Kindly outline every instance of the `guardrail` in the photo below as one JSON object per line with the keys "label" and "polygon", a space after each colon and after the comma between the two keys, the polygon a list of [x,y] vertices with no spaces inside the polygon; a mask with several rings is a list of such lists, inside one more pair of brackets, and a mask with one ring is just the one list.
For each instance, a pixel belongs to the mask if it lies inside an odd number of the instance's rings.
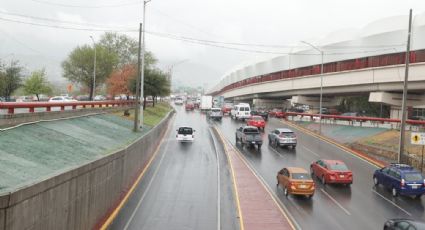
{"label": "guardrail", "polygon": [[28,113],[34,113],[36,108],[45,108],[45,112],[51,112],[52,108],[59,107],[60,111],[64,111],[66,107],[71,107],[73,111],[78,108],[82,109],[87,108],[91,108],[100,107],[98,108],[107,107],[114,107],[133,106],[137,103],[135,100],[111,100],[107,101],[87,101],[65,102],[0,102],[0,110],[7,109],[7,114],[14,114],[16,109],[28,109]]}
{"label": "guardrail", "polygon": [[[293,116],[310,117],[310,119],[313,119],[313,117],[321,119],[338,120],[346,121],[361,122],[365,122],[370,121],[368,122],[387,123],[400,123],[401,121],[400,119],[382,118],[374,117],[352,116],[331,115],[323,114],[322,115],[318,114],[301,113],[291,112],[285,112],[283,117]],[[425,126],[425,121],[417,120],[406,120],[406,123],[412,125]]]}

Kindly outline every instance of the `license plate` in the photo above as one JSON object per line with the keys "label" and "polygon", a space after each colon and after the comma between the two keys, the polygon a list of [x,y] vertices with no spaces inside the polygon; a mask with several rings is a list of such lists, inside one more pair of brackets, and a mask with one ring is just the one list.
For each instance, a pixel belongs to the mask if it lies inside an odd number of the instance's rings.
{"label": "license plate", "polygon": [[252,141],[252,144],[255,144],[255,141]]}
{"label": "license plate", "polygon": [[344,175],[341,175],[338,177],[343,178],[344,178]]}
{"label": "license plate", "polygon": [[418,185],[411,185],[412,189],[417,189],[418,187]]}
{"label": "license plate", "polygon": [[307,188],[307,186],[305,185],[300,185],[297,187],[302,188]]}

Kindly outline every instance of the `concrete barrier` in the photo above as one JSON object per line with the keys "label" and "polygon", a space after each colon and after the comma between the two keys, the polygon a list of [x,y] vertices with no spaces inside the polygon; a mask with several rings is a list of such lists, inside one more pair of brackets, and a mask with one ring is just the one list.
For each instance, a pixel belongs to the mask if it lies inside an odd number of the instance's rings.
{"label": "concrete barrier", "polygon": [[134,181],[140,171],[144,168],[166,130],[172,113],[169,113],[160,123],[146,134],[125,148],[107,156],[69,171],[47,178],[40,182],[28,186],[15,191],[11,191],[5,194],[0,194],[0,230],[41,229],[93,229],[104,219],[119,202]]}

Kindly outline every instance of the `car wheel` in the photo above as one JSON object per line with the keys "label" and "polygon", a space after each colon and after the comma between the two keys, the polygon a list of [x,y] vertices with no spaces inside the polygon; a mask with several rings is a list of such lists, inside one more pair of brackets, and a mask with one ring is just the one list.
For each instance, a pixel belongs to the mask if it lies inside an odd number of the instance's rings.
{"label": "car wheel", "polygon": [[312,195],[307,195],[307,198],[310,199],[314,196]]}
{"label": "car wheel", "polygon": [[416,199],[420,199],[422,195],[423,194],[419,194],[415,196]]}
{"label": "car wheel", "polygon": [[284,195],[286,196],[290,195],[289,194],[287,187],[285,187],[284,190]]}
{"label": "car wheel", "polygon": [[242,149],[244,146],[244,144],[241,139],[240,141]]}
{"label": "car wheel", "polygon": [[310,167],[310,174],[313,179],[315,175],[314,176],[314,171],[312,167]]}
{"label": "car wheel", "polygon": [[271,145],[272,143],[270,137],[268,139],[268,144]]}
{"label": "car wheel", "polygon": [[278,143],[276,139],[273,143],[273,146],[276,150],[278,147]]}
{"label": "car wheel", "polygon": [[324,175],[322,175],[321,180],[321,181],[324,186],[326,183],[326,179],[325,179]]}
{"label": "car wheel", "polygon": [[393,197],[397,197],[398,196],[398,192],[394,186],[392,189],[392,195]]}
{"label": "car wheel", "polygon": [[375,186],[378,186],[379,185],[379,181],[378,181],[377,177],[373,177],[373,181]]}
{"label": "car wheel", "polygon": [[257,147],[258,145],[258,149],[260,149],[262,145],[263,144],[258,144]]}
{"label": "car wheel", "polygon": [[238,138],[236,136],[235,138],[235,144],[239,143],[238,142]]}

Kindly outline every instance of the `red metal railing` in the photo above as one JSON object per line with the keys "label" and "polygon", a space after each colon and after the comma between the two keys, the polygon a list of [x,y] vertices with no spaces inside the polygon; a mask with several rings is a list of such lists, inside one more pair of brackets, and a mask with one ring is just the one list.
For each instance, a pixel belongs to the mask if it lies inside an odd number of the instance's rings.
{"label": "red metal railing", "polygon": [[65,110],[65,107],[72,107],[72,110],[76,110],[78,107],[84,109],[84,108],[107,107],[130,106],[134,106],[136,102],[133,100],[117,100],[115,101],[111,100],[109,101],[88,101],[66,102],[0,102],[0,109],[7,109],[7,114],[14,114],[16,108],[24,109],[28,109],[28,113],[34,113],[36,108],[45,108],[45,112],[50,112],[53,107],[59,107],[61,111]]}
{"label": "red metal railing", "polygon": [[[353,116],[330,115],[325,114],[319,115],[321,114],[298,113],[294,112],[285,112],[285,117],[292,116],[310,117],[310,119],[313,119],[313,117],[322,117],[322,119],[328,119],[339,120],[348,121],[365,122],[369,121],[383,123],[401,123],[400,119],[382,118],[375,117]],[[407,125],[408,124],[415,125],[420,125],[425,126],[425,121],[417,120],[406,120]]]}

